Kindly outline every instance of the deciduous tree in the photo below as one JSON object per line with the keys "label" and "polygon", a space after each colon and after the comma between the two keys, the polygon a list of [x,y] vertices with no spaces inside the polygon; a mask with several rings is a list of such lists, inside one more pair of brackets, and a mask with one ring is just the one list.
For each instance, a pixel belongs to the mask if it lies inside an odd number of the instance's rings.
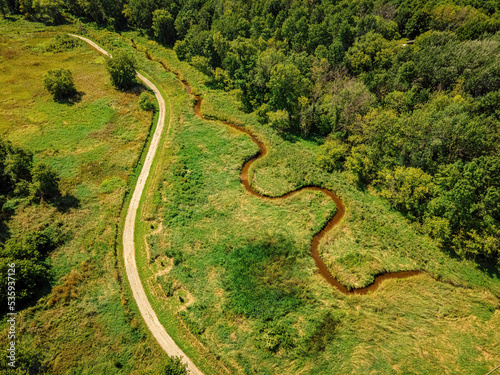
{"label": "deciduous tree", "polygon": [[135,71],[136,63],[133,57],[126,53],[121,51],[120,51],[112,58],[108,58],[106,61],[106,67],[109,73],[112,84],[119,90],[128,90],[136,84],[136,73]]}
{"label": "deciduous tree", "polygon": [[64,69],[51,70],[46,73],[44,77],[44,85],[47,90],[53,95],[54,100],[59,101],[69,98],[77,93],[74,83],[71,70],[62,68]]}

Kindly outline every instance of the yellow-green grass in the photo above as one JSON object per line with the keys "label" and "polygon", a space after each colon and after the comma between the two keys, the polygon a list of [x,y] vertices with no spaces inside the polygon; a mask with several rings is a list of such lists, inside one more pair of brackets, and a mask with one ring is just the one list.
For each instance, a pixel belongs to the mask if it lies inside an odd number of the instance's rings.
{"label": "yellow-green grass", "polygon": [[[157,368],[163,354],[136,317],[123,291],[123,278],[116,266],[115,243],[117,236],[117,226],[126,192],[133,183],[135,168],[153,122],[152,113],[141,111],[138,106],[138,95],[141,89],[128,93],[117,92],[111,85],[101,56],[85,44],[73,50],[59,53],[46,53],[39,47],[59,33],[75,30],[69,26],[54,28],[28,22],[0,20],[0,80],[3,86],[0,92],[0,132],[3,138],[34,152],[35,160],[42,160],[52,165],[60,175],[63,194],[75,197],[79,204],[63,213],[46,204],[29,206],[19,209],[8,224],[12,236],[54,221],[61,221],[69,237],[65,244],[50,256],[54,290],[19,315],[17,330],[17,358],[30,358],[46,365],[49,372],[54,374],[127,373],[142,374]],[[77,91],[83,93],[81,100],[71,104],[54,102],[43,86],[43,76],[48,69],[68,68],[72,71]],[[0,341],[6,342],[6,330],[1,330]]]}
{"label": "yellow-green grass", "polygon": [[[171,154],[160,156],[154,180],[149,186],[147,202],[157,202],[143,211],[137,243],[143,279],[156,310],[171,331],[182,332],[187,325],[196,336],[192,345],[217,356],[230,373],[429,373],[487,373],[500,359],[500,314],[498,308],[499,282],[495,275],[484,273],[471,262],[454,259],[441,252],[430,239],[422,235],[399,214],[390,210],[383,201],[367,192],[359,192],[341,175],[324,174],[314,163],[318,143],[313,140],[284,140],[272,130],[258,124],[254,116],[240,112],[232,94],[213,90],[204,85],[203,76],[175,58],[172,52],[129,33],[122,39],[108,35],[108,42],[128,48],[127,39],[133,37],[142,51],[146,49],[190,82],[195,92],[203,94],[202,110],[206,116],[230,120],[251,129],[268,145],[269,155],[253,167],[253,186],[263,193],[279,195],[306,184],[316,184],[327,187],[342,197],[347,207],[347,214],[341,225],[331,233],[320,248],[333,273],[348,286],[368,285],[377,272],[424,268],[430,273],[407,279],[386,281],[377,292],[364,296],[344,296],[329,287],[318,274],[307,252],[312,235],[328,216],[321,195],[305,193],[281,202],[266,202],[245,193],[237,177],[243,160],[256,151],[256,146],[245,136],[229,129],[222,124],[198,120],[181,103]],[[242,309],[236,303],[243,301],[254,303],[253,294],[263,298],[262,304],[273,309],[274,315]],[[292,338],[292,348],[281,348],[275,353],[264,348],[281,334]],[[294,298],[289,307],[264,300],[267,292],[272,296],[277,289],[285,299]],[[263,273],[247,274],[244,269],[260,258],[247,254],[256,254],[266,260],[258,264]],[[239,294],[234,287],[240,285],[242,273],[247,279],[249,290]],[[180,180],[174,176],[181,162],[187,163],[187,174]],[[173,296],[168,298],[165,285],[172,284]],[[175,219],[168,211],[181,207]],[[327,325],[329,313],[338,324]],[[192,190],[188,185],[193,179],[199,180]],[[188,184],[176,190],[184,178]],[[155,74],[165,74],[159,66]],[[453,286],[435,278],[458,284]],[[176,329],[171,326],[181,319]],[[263,248],[273,249],[270,255]],[[185,190],[194,192],[186,197]]]}

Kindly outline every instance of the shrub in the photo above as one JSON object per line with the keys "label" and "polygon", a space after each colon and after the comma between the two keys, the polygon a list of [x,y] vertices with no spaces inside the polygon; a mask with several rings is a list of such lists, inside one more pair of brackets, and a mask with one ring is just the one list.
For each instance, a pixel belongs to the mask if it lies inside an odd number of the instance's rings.
{"label": "shrub", "polygon": [[173,48],[179,60],[183,61],[188,60],[189,62],[190,58],[190,52],[189,47],[186,41],[182,40],[177,40],[175,43],[174,48]]}
{"label": "shrub", "polygon": [[187,365],[183,363],[182,362],[180,358],[181,357],[169,357],[167,356],[162,365],[162,369],[160,373],[160,374],[171,375],[187,375]]}
{"label": "shrub", "polygon": [[46,73],[44,77],[44,85],[47,90],[53,95],[54,100],[59,101],[72,96],[77,93],[74,83],[71,71],[67,69],[60,69],[56,70],[51,70]]}
{"label": "shrub", "polygon": [[155,105],[150,94],[148,92],[144,92],[140,94],[139,101],[139,106],[142,110],[146,111],[150,111],[155,109]]}
{"label": "shrub", "polygon": [[113,85],[116,88],[123,91],[132,88],[136,83],[136,73],[135,71],[136,67],[136,63],[134,59],[130,56],[124,52],[120,51],[116,53],[114,58],[108,58],[106,61],[106,67],[110,75],[110,78]]}
{"label": "shrub", "polygon": [[60,34],[55,36],[55,38],[51,40],[45,48],[45,51],[50,52],[61,52],[70,50],[76,47],[81,45],[83,43],[79,39],[70,36],[66,34]]}
{"label": "shrub", "polygon": [[214,77],[214,73],[210,65],[208,58],[207,58],[203,56],[193,56],[191,60],[191,65],[192,65],[198,70],[206,75],[210,77]]}
{"label": "shrub", "polygon": [[172,297],[174,293],[175,290],[174,283],[171,278],[167,275],[163,275],[161,276],[157,276],[156,280],[162,288],[165,293],[168,297]]}
{"label": "shrub", "polygon": [[345,161],[345,158],[348,151],[348,146],[344,144],[340,141],[336,139],[331,139],[326,141],[323,145],[319,147],[317,158],[317,162],[321,167],[329,172],[336,170],[341,170]]}
{"label": "shrub", "polygon": [[30,187],[30,193],[33,198],[38,198],[41,200],[50,200],[56,198],[60,196],[59,183],[59,177],[53,168],[50,166],[41,162],[39,162],[33,167],[32,172],[32,183]]}
{"label": "shrub", "polygon": [[274,112],[271,111],[267,113],[271,127],[272,127],[282,132],[290,131],[292,128],[288,112],[285,110],[278,110]]}

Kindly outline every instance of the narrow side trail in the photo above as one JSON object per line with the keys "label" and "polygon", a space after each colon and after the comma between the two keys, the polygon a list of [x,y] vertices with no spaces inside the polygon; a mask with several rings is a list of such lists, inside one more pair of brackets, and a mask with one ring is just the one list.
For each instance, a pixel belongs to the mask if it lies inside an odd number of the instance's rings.
{"label": "narrow side trail", "polygon": [[[187,364],[190,375],[199,375],[203,374],[176,344],[163,327],[153,309],[148,299],[140,279],[135,258],[134,232],[137,212],[146,181],[149,175],[152,163],[158,147],[165,123],[165,101],[157,87],[149,80],[137,72],[137,77],[153,91],[158,101],[159,109],[158,123],[149,148],[141,171],[134,190],[127,213],[123,234],[123,247],[124,261],[127,275],[133,295],[142,316],[149,329],[164,351],[170,356],[179,356],[183,362]],[[112,57],[109,53],[92,41],[84,37],[73,34],[68,34],[86,42],[103,54],[107,56]]]}

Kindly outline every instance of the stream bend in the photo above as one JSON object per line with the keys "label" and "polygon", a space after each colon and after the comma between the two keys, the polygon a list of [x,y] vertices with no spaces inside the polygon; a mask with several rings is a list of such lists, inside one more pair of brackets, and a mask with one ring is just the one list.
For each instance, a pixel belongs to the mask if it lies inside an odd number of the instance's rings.
{"label": "stream bend", "polygon": [[[262,158],[267,154],[267,150],[264,144],[253,134],[249,130],[227,121],[218,121],[250,136],[252,140],[258,147],[259,151],[244,164],[240,173],[240,180],[247,192],[261,199],[268,200],[276,200],[285,199],[300,192],[305,190],[320,191],[329,197],[335,203],[337,210],[336,214],[313,236],[310,247],[312,256],[320,273],[327,282],[342,293],[347,295],[358,294],[366,294],[371,291],[375,291],[385,279],[400,279],[415,276],[425,272],[420,270],[389,272],[382,273],[376,276],[373,283],[365,287],[349,289],[332,276],[323,260],[321,258],[318,249],[320,243],[324,236],[340,222],[345,213],[345,206],[338,196],[327,189],[315,186],[306,186],[276,197],[272,197],[261,194],[251,187],[248,176],[248,172],[252,163]],[[174,72],[162,61],[154,60],[148,51],[145,51],[146,56],[149,60],[158,62],[162,65],[164,69],[175,74],[176,78],[183,84],[188,94],[194,96],[196,100],[194,107],[195,114],[199,119],[206,120],[201,112],[201,104],[202,100],[201,96],[192,94],[191,87],[187,81],[180,78],[178,73]],[[136,43],[132,40],[133,47],[137,50]]]}

